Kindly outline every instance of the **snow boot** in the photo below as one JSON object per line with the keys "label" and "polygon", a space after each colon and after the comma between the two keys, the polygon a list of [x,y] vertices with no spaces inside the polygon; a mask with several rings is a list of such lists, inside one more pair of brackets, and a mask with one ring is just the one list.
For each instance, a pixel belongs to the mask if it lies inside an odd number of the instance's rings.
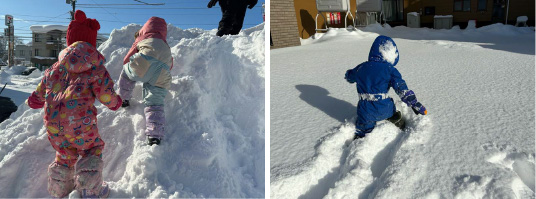
{"label": "snow boot", "polygon": [[110,193],[109,187],[107,183],[103,182],[99,193],[94,192],[91,190],[86,189],[82,190],[81,197],[84,198],[107,198],[109,195],[109,191]]}
{"label": "snow boot", "polygon": [[61,198],[66,196],[74,190],[74,169],[66,166],[61,165],[55,162],[54,162],[48,166],[48,187],[47,189],[50,195],[56,198]]}
{"label": "snow boot", "polygon": [[165,128],[165,121],[164,106],[147,106],[144,110],[145,114],[146,124],[145,134],[150,138],[158,138],[158,142],[164,136]]}
{"label": "snow boot", "polygon": [[356,133],[355,132],[353,140],[359,139],[365,137],[365,135],[361,135]]}
{"label": "snow boot", "polygon": [[75,169],[75,180],[76,188],[82,195],[82,197],[107,197],[108,189],[107,184],[103,183],[102,176],[103,162],[101,158],[93,155],[89,155],[80,159],[76,164]]}
{"label": "snow boot", "polygon": [[160,143],[160,139],[155,137],[147,136],[148,145],[151,146],[154,144],[159,145]]}
{"label": "snow boot", "polygon": [[388,117],[388,121],[392,122],[396,126],[401,129],[404,129],[405,127],[405,121],[404,121],[400,111],[396,111],[389,119]]}

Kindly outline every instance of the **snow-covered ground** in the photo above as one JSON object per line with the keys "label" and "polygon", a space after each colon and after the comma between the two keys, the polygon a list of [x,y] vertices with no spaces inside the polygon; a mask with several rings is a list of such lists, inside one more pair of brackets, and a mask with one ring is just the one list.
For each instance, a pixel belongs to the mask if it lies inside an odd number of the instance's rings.
{"label": "snow-covered ground", "polygon": [[[134,91],[131,107],[113,112],[101,105],[97,104],[100,135],[106,143],[104,154],[104,180],[110,183],[111,198],[152,197],[212,197],[227,198],[232,197],[263,198],[265,193],[265,132],[264,111],[265,89],[264,85],[265,35],[264,24],[243,31],[237,36],[215,37],[215,30],[207,31],[196,29],[184,30],[168,25],[168,40],[174,59],[174,67],[172,71],[172,84],[166,99],[167,132],[161,146],[146,146],[143,133],[145,126],[140,84]],[[9,84],[1,95],[11,97],[20,108],[0,125],[0,198],[13,197],[50,197],[46,190],[47,182],[47,166],[53,161],[55,153],[47,139],[42,117],[43,110],[32,110],[23,103],[36,87],[42,75],[20,76],[8,68],[0,77]],[[106,66],[113,78],[117,81],[121,68],[123,58],[134,41],[134,33],[142,26],[132,24],[112,32],[109,40],[98,49],[107,59]],[[78,193],[74,190],[69,197],[78,197]]]}
{"label": "snow-covered ground", "polygon": [[[500,24],[494,24],[489,26],[462,30],[457,26],[449,30],[418,29],[373,25],[353,31],[342,29],[332,29],[327,32],[302,41],[302,46],[271,50],[270,93],[270,198],[458,198],[535,198],[535,38],[534,27],[521,28]],[[399,48],[400,58],[397,67],[410,88],[415,91],[417,97],[428,110],[428,116],[417,116],[403,104],[393,91],[389,93],[406,118],[407,127],[403,132],[387,121],[379,122],[371,134],[363,139],[352,141],[356,116],[357,95],[355,85],[347,83],[343,78],[346,71],[367,60],[372,42],[380,34],[392,37]]]}

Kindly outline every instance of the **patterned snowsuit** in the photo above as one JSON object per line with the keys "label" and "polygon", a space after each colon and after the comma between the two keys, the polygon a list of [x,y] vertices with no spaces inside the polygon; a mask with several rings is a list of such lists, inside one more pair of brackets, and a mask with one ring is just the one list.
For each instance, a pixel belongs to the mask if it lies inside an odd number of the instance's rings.
{"label": "patterned snowsuit", "polygon": [[173,62],[170,48],[167,43],[166,39],[167,31],[167,25],[164,19],[156,17],[151,17],[139,31],[139,35],[136,39],[130,50],[127,54],[124,60],[123,70],[120,76],[119,83],[119,93],[123,99],[128,100],[132,97],[132,93],[136,81],[143,82],[143,96],[145,108],[146,126],[145,135],[161,139],[164,135],[165,129],[164,100],[171,83],[171,78],[170,71],[173,66]]}
{"label": "patterned snowsuit", "polygon": [[[121,99],[115,92],[113,87],[114,83],[104,65],[105,59],[89,42],[75,42],[60,53],[58,62],[45,71],[45,75],[36,89],[28,99],[28,105],[33,109],[45,108],[44,121],[49,140],[56,152],[56,159],[49,167],[49,181],[48,190],[53,197],[62,197],[71,192],[76,182],[77,189],[99,190],[102,183],[102,151],[105,144],[99,134],[97,126],[97,110],[94,104],[96,98],[103,104],[113,110],[117,110],[121,105]],[[79,156],[83,157],[78,161]]]}

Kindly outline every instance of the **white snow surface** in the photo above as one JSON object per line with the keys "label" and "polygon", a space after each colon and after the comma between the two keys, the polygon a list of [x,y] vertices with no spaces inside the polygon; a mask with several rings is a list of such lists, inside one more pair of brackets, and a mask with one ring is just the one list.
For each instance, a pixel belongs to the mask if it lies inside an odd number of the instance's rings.
{"label": "white snow surface", "polygon": [[[130,107],[113,112],[100,104],[96,104],[98,111],[98,126],[101,136],[106,143],[104,153],[104,180],[108,182],[111,188],[110,198],[189,198],[193,197],[212,198],[263,198],[265,193],[265,161],[264,82],[265,36],[264,23],[255,27],[244,30],[238,35],[219,37],[215,36],[215,30],[207,31],[196,29],[185,30],[169,25],[167,40],[171,48],[175,67],[171,70],[172,84],[166,99],[166,136],[159,146],[147,146],[144,134],[145,122],[143,111],[141,84],[136,85]],[[47,191],[47,167],[54,159],[55,152],[48,141],[43,123],[43,109],[32,110],[20,101],[18,111],[0,125],[0,198],[13,197],[25,198],[40,197],[50,197]],[[134,41],[133,34],[142,26],[133,24],[112,31],[108,41],[101,45],[99,50],[107,59],[106,66],[116,82],[121,70],[123,58]],[[35,89],[42,75],[35,81],[27,81],[27,87]],[[11,75],[11,81],[24,79],[29,77]],[[75,190],[69,195],[70,199],[79,197],[79,193]],[[32,91],[27,91],[21,99],[25,99]],[[24,90],[19,87],[11,89]]]}
{"label": "white snow surface", "polygon": [[[352,31],[336,28],[302,41],[302,46],[271,50],[270,121],[270,198],[438,198],[534,198],[535,126],[535,38],[534,27],[515,27],[510,25],[496,24],[476,29],[461,30],[457,25],[450,30],[382,26],[377,24]],[[406,119],[406,130],[400,130],[388,121],[379,121],[372,133],[363,138],[352,142],[358,97],[355,85],[344,81],[344,72],[367,60],[370,48],[375,38],[380,35],[393,37],[399,51],[400,57],[397,67],[410,89],[414,90],[418,99],[428,109],[428,116],[415,115],[398,97],[392,90],[388,92]]]}

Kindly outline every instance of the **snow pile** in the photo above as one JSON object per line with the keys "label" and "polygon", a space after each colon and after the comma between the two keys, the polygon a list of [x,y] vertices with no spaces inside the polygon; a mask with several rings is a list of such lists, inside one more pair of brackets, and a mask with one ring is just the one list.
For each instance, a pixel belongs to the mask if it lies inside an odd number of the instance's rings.
{"label": "snow pile", "polygon": [[11,74],[5,70],[1,70],[0,73],[0,83],[3,87],[4,84],[11,84]]}
{"label": "snow pile", "polygon": [[19,75],[27,68],[24,66],[14,66],[10,67],[4,66],[0,72],[0,84],[2,84],[2,86],[7,83],[8,84],[12,84],[11,79],[12,79],[12,75]]}
{"label": "snow pile", "polygon": [[[270,171],[271,198],[530,198],[534,198],[535,142],[535,105],[535,64],[534,28],[497,24],[470,30],[455,28],[448,30],[437,30],[426,28],[390,27],[374,24],[357,30],[331,29],[326,33],[317,35],[307,40],[308,45],[271,50]],[[380,121],[372,132],[363,139],[351,141],[355,125],[357,96],[355,84],[349,84],[343,79],[345,71],[367,60],[371,45],[378,35],[385,35],[393,38],[400,53],[400,58],[397,67],[410,89],[414,90],[418,99],[428,110],[428,116],[416,116],[391,89],[389,93],[406,120],[407,128],[402,131],[389,122]]]}
{"label": "snow pile", "polygon": [[43,76],[44,74],[41,73],[43,72],[38,69],[34,69],[36,70],[32,71],[32,73],[27,76],[30,78],[39,78]]}
{"label": "snow pile", "polygon": [[[114,112],[107,109],[102,105],[97,105],[100,135],[106,143],[104,154],[105,167],[103,172],[105,181],[109,182],[111,189],[110,198],[152,197],[224,197],[228,198],[245,197],[264,197],[264,142],[265,138],[264,125],[264,24],[242,31],[239,35],[218,37],[211,31],[196,29],[184,30],[168,25],[168,39],[174,59],[174,67],[172,71],[172,84],[165,101],[166,105],[167,133],[160,146],[146,146],[143,133],[145,126],[143,111],[141,84],[136,86],[131,103],[131,107]],[[22,104],[11,118],[0,124],[0,197],[49,197],[46,190],[47,166],[54,160],[54,152],[47,139],[46,133],[43,127],[42,110],[31,110]],[[107,59],[106,66],[115,80],[119,76],[123,59],[134,39],[133,34],[142,26],[131,24],[121,29],[112,31],[110,39],[98,48]],[[79,197],[74,190],[69,197]]]}

